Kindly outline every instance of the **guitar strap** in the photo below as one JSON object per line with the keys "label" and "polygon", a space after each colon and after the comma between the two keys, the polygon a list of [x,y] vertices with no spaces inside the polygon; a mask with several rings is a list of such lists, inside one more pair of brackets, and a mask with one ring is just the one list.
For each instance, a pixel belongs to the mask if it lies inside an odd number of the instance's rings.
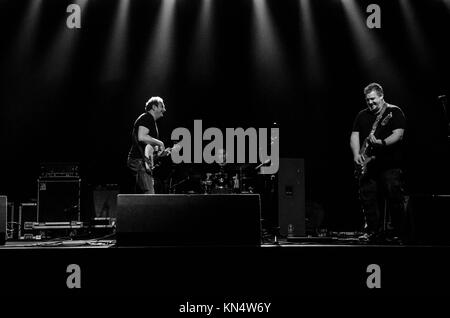
{"label": "guitar strap", "polygon": [[384,104],[380,112],[376,118],[372,126],[372,128],[370,134],[374,134],[378,126],[378,124],[384,113],[387,108],[387,103],[384,103]]}

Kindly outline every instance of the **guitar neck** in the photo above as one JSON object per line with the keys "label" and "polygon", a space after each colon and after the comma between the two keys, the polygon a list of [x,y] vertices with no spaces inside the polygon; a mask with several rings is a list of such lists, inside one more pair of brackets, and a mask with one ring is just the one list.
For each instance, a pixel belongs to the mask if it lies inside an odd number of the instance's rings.
{"label": "guitar neck", "polygon": [[366,137],[366,139],[364,141],[359,153],[362,155],[365,155],[369,144],[368,139],[368,137]]}
{"label": "guitar neck", "polygon": [[[386,103],[383,107],[383,108],[380,113],[375,120],[372,126],[372,128],[368,136],[366,137],[360,150],[360,154],[365,154],[369,145],[369,136],[371,135],[374,135],[377,129],[379,121],[380,121],[385,111],[387,106],[386,107]],[[392,114],[389,115],[392,116]]]}

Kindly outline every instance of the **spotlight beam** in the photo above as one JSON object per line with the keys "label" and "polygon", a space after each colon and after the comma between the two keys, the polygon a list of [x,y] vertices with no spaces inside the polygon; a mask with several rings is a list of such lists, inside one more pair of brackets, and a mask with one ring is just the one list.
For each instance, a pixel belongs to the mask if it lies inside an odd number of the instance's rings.
{"label": "spotlight beam", "polygon": [[141,83],[152,83],[153,89],[158,90],[162,89],[166,83],[169,75],[171,65],[173,64],[173,48],[174,26],[174,16],[175,0],[163,0],[154,32],[147,50],[146,58],[143,68],[144,72],[141,77],[143,79]]}
{"label": "spotlight beam", "polygon": [[[42,65],[42,72],[47,80],[58,82],[68,71],[69,62],[72,58],[75,52],[74,52],[79,39],[81,30],[75,29],[68,29],[64,18],[64,21],[61,26],[61,29],[55,39],[54,43],[48,51],[45,59]],[[82,12],[84,12],[87,6],[88,0],[76,0],[74,3],[80,6]]]}
{"label": "spotlight beam", "polygon": [[384,82],[388,82],[396,86],[404,84],[397,67],[395,67],[388,56],[383,52],[383,48],[377,41],[375,37],[374,30],[367,27],[361,10],[356,5],[354,0],[342,0],[343,8],[349,22],[354,42],[357,48],[357,52],[360,64],[372,80],[377,80]]}
{"label": "spotlight beam", "polygon": [[408,31],[408,36],[411,43],[413,47],[413,51],[422,68],[425,70],[429,68],[430,64],[429,53],[427,49],[428,45],[422,32],[419,28],[417,24],[418,19],[415,16],[414,10],[409,2],[410,1],[400,0],[400,4],[402,13],[405,23],[405,25]]}
{"label": "spotlight beam", "polygon": [[319,53],[318,44],[316,39],[318,39],[317,33],[315,27],[315,22],[313,19],[313,15],[310,4],[310,0],[300,0],[300,26],[301,36],[306,58],[304,60],[303,67],[307,70],[306,73],[309,78],[313,84],[317,84],[320,80],[323,74],[319,59]]}
{"label": "spotlight beam", "polygon": [[106,53],[107,55],[106,60],[102,74],[105,80],[112,80],[120,78],[124,68],[124,61],[126,37],[128,24],[129,6],[129,0],[121,0],[117,10],[115,20],[115,24],[112,32],[111,37]]}

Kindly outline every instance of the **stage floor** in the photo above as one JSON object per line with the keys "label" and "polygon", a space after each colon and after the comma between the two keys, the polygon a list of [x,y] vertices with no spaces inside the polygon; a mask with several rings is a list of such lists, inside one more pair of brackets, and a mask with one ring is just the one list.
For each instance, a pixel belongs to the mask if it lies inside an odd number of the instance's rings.
{"label": "stage floor", "polygon": [[[296,243],[281,241],[277,244],[264,244],[259,247],[203,246],[185,246],[159,247],[137,246],[118,247],[113,240],[69,240],[40,242],[8,241],[4,246],[0,246],[0,267],[2,286],[6,292],[4,301],[20,299],[24,305],[31,300],[41,303],[60,296],[73,302],[80,294],[85,304],[90,303],[94,308],[108,311],[112,308],[121,308],[136,314],[146,312],[161,317],[169,317],[180,314],[185,315],[187,308],[198,309],[203,305],[214,306],[214,312],[192,314],[192,317],[214,317],[229,316],[230,310],[250,308],[266,308],[265,317],[285,317],[285,313],[298,317],[305,314],[307,307],[330,313],[348,313],[348,302],[353,303],[358,299],[387,294],[423,296],[436,293],[450,284],[448,272],[450,246],[422,246],[374,245],[338,240],[330,243],[325,241]],[[338,301],[339,307],[330,306]]]}
{"label": "stage floor", "polygon": [[[7,241],[4,245],[0,245],[0,250],[47,249],[70,249],[97,248],[101,249],[108,248],[130,249],[139,248],[166,248],[171,249],[176,248],[181,249],[204,248],[235,248],[238,250],[246,247],[232,246],[184,246],[180,245],[166,246],[143,246],[139,245],[133,246],[121,246],[117,245],[115,240],[104,240],[88,239],[86,240],[41,240],[25,241],[21,240],[13,241]],[[412,248],[416,247],[425,248],[423,247],[433,248],[435,245],[412,245],[384,243],[369,243],[360,241],[356,239],[326,239],[300,238],[296,241],[279,240],[277,243],[271,242],[264,243],[259,246],[253,248],[302,248],[307,247],[311,248],[338,247],[336,248],[347,247],[357,248],[364,247],[372,247],[384,248],[391,247],[406,248],[404,247]]]}
{"label": "stage floor", "polygon": [[[222,286],[220,290],[236,291],[236,287],[240,286],[249,293],[265,291],[265,285],[261,285],[262,280],[277,288],[284,288],[286,284],[306,288],[317,288],[318,286],[358,288],[366,288],[367,267],[372,264],[379,265],[383,273],[383,288],[401,288],[409,286],[413,288],[422,284],[432,286],[437,282],[443,283],[450,280],[446,274],[450,264],[447,256],[450,251],[450,246],[384,245],[364,244],[350,240],[319,241],[295,242],[279,241],[277,245],[270,242],[257,247],[217,246],[173,246],[167,247],[133,246],[121,247],[116,245],[114,240],[93,240],[31,241],[7,241],[5,245],[0,247],[0,259],[8,261],[1,261],[0,269],[9,277],[26,284],[30,275],[38,280],[44,277],[47,285],[53,288],[67,288],[65,284],[66,269],[69,264],[78,264],[83,272],[83,288],[102,288],[111,284],[126,285],[148,280],[150,284],[161,283],[162,288],[171,284],[180,284],[188,291],[190,286],[210,285],[213,280],[217,283],[213,286]],[[160,281],[164,276],[168,281]]]}

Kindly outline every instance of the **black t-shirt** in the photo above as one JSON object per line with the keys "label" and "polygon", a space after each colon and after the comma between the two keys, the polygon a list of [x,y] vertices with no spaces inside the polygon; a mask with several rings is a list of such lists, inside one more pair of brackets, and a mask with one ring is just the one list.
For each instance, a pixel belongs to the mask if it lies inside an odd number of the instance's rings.
{"label": "black t-shirt", "polygon": [[[131,148],[129,152],[129,157],[132,158],[139,158],[139,159],[143,158],[144,151],[146,144],[142,142],[139,142],[137,137],[139,125],[145,127],[149,130],[149,134],[151,137],[159,139],[159,135],[156,123],[153,116],[149,113],[143,113],[138,117],[133,126],[132,137],[132,144]],[[139,150],[140,147],[142,151]]]}
{"label": "black t-shirt", "polygon": [[[402,141],[401,141],[389,146],[374,146],[370,148],[368,154],[376,157],[372,165],[379,169],[398,168],[402,167]],[[406,129],[406,119],[401,109],[396,106],[388,104],[386,109],[381,118],[374,134],[377,139],[383,140],[390,136],[395,129]],[[370,133],[373,124],[377,116],[378,115],[366,108],[357,115],[353,125],[353,131],[359,132],[359,137],[360,145],[361,147],[365,139]]]}

